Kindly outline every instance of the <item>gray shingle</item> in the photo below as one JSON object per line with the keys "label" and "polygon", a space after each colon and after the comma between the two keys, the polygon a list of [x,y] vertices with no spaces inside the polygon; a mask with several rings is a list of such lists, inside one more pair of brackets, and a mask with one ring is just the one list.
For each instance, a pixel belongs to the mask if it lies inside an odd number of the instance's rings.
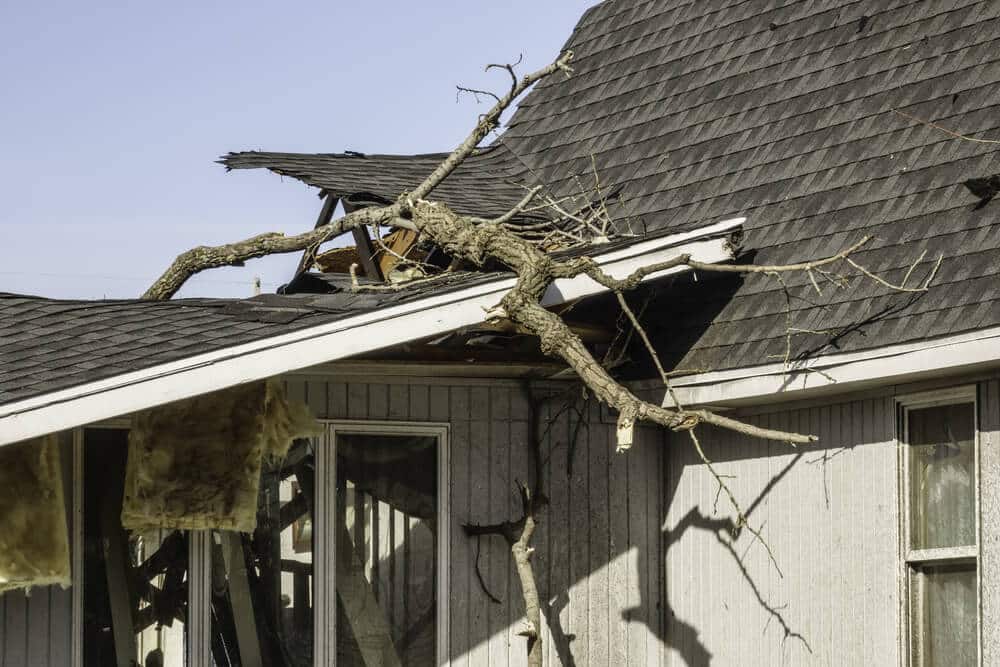
{"label": "gray shingle", "polygon": [[[436,283],[434,289],[423,287],[358,295],[343,290],[325,294],[269,295],[243,300],[219,299],[185,299],[165,302],[134,300],[87,301],[59,300],[0,293],[0,319],[5,325],[0,332],[0,404],[7,403],[133,371],[333,321],[380,307],[415,300],[440,291],[498,278],[501,274],[458,274]],[[48,331],[58,331],[71,329],[75,334],[60,345]],[[277,309],[297,314],[274,322],[269,315]]]}

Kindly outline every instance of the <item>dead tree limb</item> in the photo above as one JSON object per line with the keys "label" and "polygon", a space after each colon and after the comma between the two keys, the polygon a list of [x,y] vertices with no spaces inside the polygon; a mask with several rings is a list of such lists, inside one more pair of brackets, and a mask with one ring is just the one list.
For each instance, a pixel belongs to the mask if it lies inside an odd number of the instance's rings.
{"label": "dead tree limb", "polygon": [[[631,276],[621,283],[603,273],[592,259],[586,257],[558,261],[533,244],[496,223],[473,225],[442,203],[414,199],[405,193],[399,200],[403,205],[402,216],[412,222],[419,232],[454,256],[462,257],[476,265],[483,265],[488,259],[496,260],[511,268],[518,276],[516,284],[487,315],[487,319],[508,319],[539,337],[542,352],[563,359],[599,399],[619,411],[619,431],[629,431],[636,419],[653,422],[675,430],[685,430],[703,421],[756,437],[802,443],[814,441],[813,436],[778,431],[750,425],[703,410],[689,411],[672,410],[641,400],[613,378],[592,355],[580,338],[573,333],[560,316],[541,306],[541,297],[553,280],[586,274],[609,286],[632,285]],[[676,264],[683,264],[691,260],[683,256],[676,259]]]}
{"label": "dead tree limb", "polygon": [[[239,264],[247,259],[309,248],[360,225],[393,226],[413,230],[454,257],[482,267],[487,261],[497,261],[513,270],[518,277],[515,285],[486,318],[507,319],[539,337],[543,351],[568,363],[597,398],[619,411],[619,447],[628,447],[635,420],[650,421],[675,430],[687,430],[699,423],[708,423],[755,437],[805,444],[816,439],[812,436],[760,428],[704,410],[669,409],[641,400],[612,378],[559,316],[541,307],[541,296],[552,281],[584,274],[616,292],[631,289],[649,274],[682,264],[696,270],[775,274],[792,271],[821,271],[823,266],[845,258],[869,241],[867,237],[836,255],[820,260],[786,266],[722,266],[703,264],[684,255],[640,270],[621,280],[610,277],[589,256],[557,261],[532,241],[515,233],[508,224],[510,214],[489,221],[461,216],[442,203],[430,201],[425,198],[464,161],[499,123],[502,113],[533,84],[559,71],[569,74],[572,53],[567,51],[551,64],[518,80],[512,65],[499,66],[511,75],[511,87],[479,120],[464,141],[441,162],[412,192],[402,194],[393,205],[361,209],[312,232],[291,237],[268,233],[239,243],[212,248],[202,247],[183,253],[143,296],[150,299],[170,299],[189,277],[208,268]],[[540,190],[533,187],[514,210],[526,209]]]}
{"label": "dead tree limb", "polygon": [[[533,483],[517,481],[521,504],[521,518],[488,525],[474,524],[462,525],[466,534],[479,540],[484,536],[496,535],[503,538],[509,546],[521,588],[525,609],[525,625],[518,634],[527,638],[528,667],[542,667],[543,661],[541,633],[541,605],[532,563],[532,556],[535,549],[530,545],[537,525],[537,512],[549,502],[543,491],[543,476],[542,435],[539,428],[538,407],[529,382],[522,386],[529,405],[529,437],[533,466]],[[499,602],[487,588],[479,574],[484,591],[495,602]]]}
{"label": "dead tree limb", "polygon": [[[171,299],[190,277],[204,270],[226,266],[239,266],[248,260],[270,255],[301,251],[313,248],[359,226],[378,225],[415,230],[399,216],[401,204],[360,209],[324,226],[303,234],[287,237],[279,233],[262,234],[236,243],[213,247],[203,246],[183,252],[143,295],[143,299],[164,300]],[[414,198],[426,197],[471,154],[488,134],[498,127],[502,113],[522,94],[536,82],[558,71],[571,73],[570,63],[573,57],[572,51],[565,51],[553,63],[518,80],[512,72],[513,66],[502,66],[512,73],[513,80],[510,88],[487,113],[482,115],[473,130],[459,146],[421,183],[411,192]],[[498,66],[490,65],[487,69]]]}
{"label": "dead tree limb", "polygon": [[245,261],[270,255],[302,251],[316,248],[323,243],[362,225],[391,224],[405,228],[405,222],[394,218],[394,207],[360,209],[326,225],[299,235],[287,236],[280,233],[266,233],[235,243],[218,246],[200,246],[180,254],[166,271],[147,289],[141,298],[152,300],[167,300],[173,297],[192,276],[205,270],[227,266],[242,266]]}

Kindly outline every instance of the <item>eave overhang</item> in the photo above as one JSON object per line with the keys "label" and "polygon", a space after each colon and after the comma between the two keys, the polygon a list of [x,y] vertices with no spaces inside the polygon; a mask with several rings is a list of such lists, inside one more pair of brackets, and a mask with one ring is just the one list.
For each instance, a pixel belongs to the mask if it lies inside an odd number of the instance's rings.
{"label": "eave overhang", "polygon": [[[671,386],[678,401],[685,406],[739,407],[819,398],[889,385],[907,384],[978,373],[993,372],[1000,367],[1000,327],[992,327],[964,333],[847,353],[827,354],[786,365],[778,363],[691,375],[672,380]],[[677,405],[668,393],[663,396],[662,404],[667,408]],[[653,382],[642,382],[642,389],[652,390]]]}
{"label": "eave overhang", "polygon": [[[483,321],[484,315],[515,282],[515,278],[504,278],[365,313],[289,333],[135,371],[14,402],[0,406],[0,446],[241,384],[298,370],[446,332]],[[742,226],[744,218],[736,218],[682,233],[666,235],[591,255],[611,276],[624,277],[639,268],[684,254],[705,263],[720,263],[734,259],[728,236]],[[587,276],[554,282],[543,297],[543,305],[553,306],[606,291]],[[686,271],[687,267],[679,266],[645,277],[648,281]]]}

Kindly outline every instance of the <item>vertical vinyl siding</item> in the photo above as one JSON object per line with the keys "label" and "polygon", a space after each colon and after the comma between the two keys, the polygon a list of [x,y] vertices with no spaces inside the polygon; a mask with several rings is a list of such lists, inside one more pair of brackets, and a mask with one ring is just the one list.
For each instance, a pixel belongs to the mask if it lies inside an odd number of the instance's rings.
{"label": "vertical vinyl siding", "polygon": [[980,471],[981,555],[981,591],[982,665],[1000,665],[1000,380],[993,379],[979,384]]}
{"label": "vertical vinyl siding", "polygon": [[727,522],[734,514],[724,495],[716,500],[717,484],[684,434],[671,435],[667,466],[667,511],[666,596],[668,619],[666,650],[669,665],[727,664],[760,665],[791,664],[840,665],[896,664],[898,657],[898,572],[897,467],[892,398],[883,397],[749,416],[747,421],[767,427],[819,434],[818,445],[798,448],[708,428],[697,431],[707,454],[734,493],[755,528],[759,529],[771,548],[781,572],[771,563],[765,548],[746,530],[732,543]]}
{"label": "vertical vinyl siding", "polygon": [[[599,406],[592,405],[574,454],[572,478],[566,475],[567,445],[577,419],[567,411],[555,417],[556,405],[546,402],[539,417],[543,423],[554,417],[549,437],[543,443],[546,487],[552,503],[543,511],[535,539],[535,569],[543,604],[554,599],[542,628],[547,665],[657,666],[661,659],[661,566],[659,514],[662,501],[662,431],[638,428],[636,446],[626,454],[614,454],[613,424],[602,421]],[[290,377],[287,381],[290,394],[305,398],[320,418],[448,422],[451,426],[450,622],[451,664],[457,667],[526,665],[525,640],[518,635],[523,622],[523,605],[518,581],[506,543],[496,537],[481,540],[480,571],[490,591],[502,600],[493,604],[483,592],[475,572],[476,542],[465,537],[460,526],[466,522],[490,523],[517,516],[520,510],[514,481],[527,479],[531,467],[527,444],[530,437],[529,406],[521,388],[511,382],[427,384],[416,381],[342,381],[332,378]]]}
{"label": "vertical vinyl siding", "polygon": [[33,589],[29,596],[20,591],[10,591],[0,596],[0,667],[65,667],[70,664],[71,610],[69,590],[49,586]]}
{"label": "vertical vinyl siding", "polygon": [[[543,512],[536,536],[535,569],[545,610],[543,633],[547,665],[617,665],[790,664],[829,665],[898,664],[900,647],[897,470],[893,399],[887,395],[747,416],[761,426],[812,432],[822,437],[818,445],[798,448],[704,428],[698,432],[719,473],[733,476],[729,483],[755,527],[761,527],[784,576],[780,576],[763,549],[747,531],[731,544],[725,521],[733,515],[724,496],[714,509],[717,486],[683,434],[670,434],[668,449],[662,430],[639,428],[635,447],[625,455],[613,453],[613,423],[592,405],[573,456],[573,476],[566,475],[567,446],[577,417],[546,402],[539,417],[552,425],[543,446],[545,486],[553,503]],[[506,545],[497,539],[483,539],[480,562],[483,578],[502,603],[492,603],[481,590],[474,568],[476,545],[460,531],[462,522],[496,522],[518,513],[514,481],[528,477],[529,406],[520,388],[512,383],[425,384],[412,381],[343,382],[334,379],[289,377],[289,394],[307,402],[318,416],[333,419],[436,421],[451,424],[450,662],[458,667],[524,665],[519,586]],[[1000,662],[1000,473],[1000,379],[979,382],[983,665]],[[39,588],[28,597],[14,591],[0,597],[0,667],[61,667],[70,663],[71,594],[58,588]]]}

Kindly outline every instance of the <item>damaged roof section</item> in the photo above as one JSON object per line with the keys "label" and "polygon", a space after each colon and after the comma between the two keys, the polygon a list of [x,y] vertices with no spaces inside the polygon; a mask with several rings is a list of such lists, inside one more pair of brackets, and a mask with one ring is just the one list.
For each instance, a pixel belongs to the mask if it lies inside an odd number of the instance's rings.
{"label": "damaged roof section", "polygon": [[[492,172],[539,182],[555,197],[576,193],[579,179],[596,173],[609,190],[619,189],[630,215],[640,220],[643,231],[679,230],[734,216],[746,216],[746,258],[758,264],[796,263],[833,255],[869,234],[875,239],[852,258],[887,280],[898,283],[923,255],[911,278],[915,284],[944,256],[929,293],[914,299],[858,278],[850,288],[817,295],[807,274],[788,276],[786,288],[768,278],[752,277],[730,291],[695,295],[684,318],[675,318],[664,343],[678,368],[720,369],[765,364],[777,358],[872,348],[1000,325],[1000,249],[994,181],[1000,165],[1000,4],[994,0],[958,0],[946,3],[904,2],[874,8],[860,3],[791,1],[760,8],[760,3],[707,0],[700,2],[608,0],[588,10],[565,45],[574,52],[574,75],[543,80],[521,102],[501,138],[441,186],[440,196],[465,212],[485,216],[509,206],[519,195],[493,189]],[[333,187],[374,189],[390,200],[432,169],[439,156],[416,156],[388,161],[342,157]],[[265,166],[321,186],[321,181],[304,170],[275,162]],[[799,330],[787,350],[789,318]],[[415,167],[403,177],[402,163]]]}
{"label": "damaged roof section", "polygon": [[[245,300],[211,299],[88,301],[51,299],[0,293],[0,445],[269,377],[416,341],[442,346],[443,357],[469,345],[470,338],[441,335],[459,329],[471,334],[516,281],[510,272],[464,274],[456,271],[422,281],[414,280],[404,289],[383,285],[357,290],[350,278],[311,275],[314,289],[290,295],[268,295]],[[621,279],[641,268],[684,254],[707,264],[730,261],[734,255],[730,239],[744,221],[737,219],[624,247],[605,246],[593,259],[610,275]],[[541,305],[554,308],[606,291],[602,286],[583,275],[556,280],[543,296]],[[683,266],[673,266],[645,276],[644,280],[659,279],[688,270]],[[487,346],[510,332],[487,328]]]}
{"label": "damaged roof section", "polygon": [[[356,207],[391,204],[403,192],[413,189],[447,157],[446,153],[407,156],[369,155],[353,152],[341,153],[307,154],[249,151],[229,153],[218,161],[229,170],[264,168],[278,174],[291,177],[318,188]],[[435,189],[434,197],[446,203],[459,213],[484,217],[496,217],[508,212],[526,193],[525,169],[503,145],[481,150],[469,158]],[[539,216],[520,216],[535,219]]]}

